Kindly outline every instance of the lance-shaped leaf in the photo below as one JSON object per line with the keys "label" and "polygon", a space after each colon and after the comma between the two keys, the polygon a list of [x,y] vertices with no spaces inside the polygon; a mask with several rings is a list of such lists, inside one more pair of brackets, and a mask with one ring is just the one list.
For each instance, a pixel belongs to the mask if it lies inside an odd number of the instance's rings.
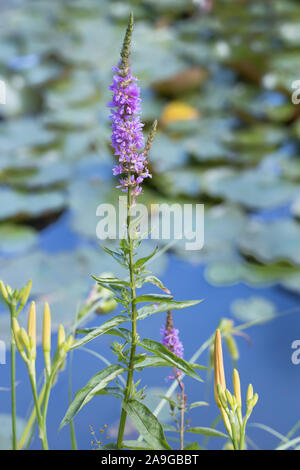
{"label": "lance-shaped leaf", "polygon": [[87,385],[82,389],[77,392],[73,401],[70,405],[60,425],[60,429],[65,425],[70,422],[79,411],[85,405],[96,395],[102,390],[105,389],[106,385],[126,370],[124,367],[118,364],[112,364],[91,378]]}
{"label": "lance-shaped leaf", "polygon": [[146,406],[140,402],[136,400],[131,400],[127,402],[123,402],[122,406],[127,413],[131,420],[133,424],[147,443],[152,449],[159,450],[171,450],[165,438],[162,426],[158,420]]}
{"label": "lance-shaped leaf", "polygon": [[128,267],[128,265],[125,257],[123,253],[122,252],[114,251],[110,249],[107,247],[103,247],[103,249],[106,253],[110,255],[121,265],[125,267]]}
{"label": "lance-shaped leaf", "polygon": [[139,259],[135,262],[134,267],[134,268],[138,269],[145,265],[157,252],[158,251],[158,247],[156,247],[154,251],[149,255],[145,257]]}
{"label": "lance-shaped leaf", "polygon": [[201,434],[207,436],[214,437],[218,437],[229,438],[227,437],[229,436],[224,433],[215,429],[206,427],[192,427],[187,429],[186,428],[186,432],[189,432],[197,434]]}
{"label": "lance-shaped leaf", "polygon": [[164,346],[161,344],[152,340],[145,339],[138,343],[138,344],[145,349],[153,353],[160,358],[169,362],[170,366],[175,367],[190,376],[197,380],[202,382],[202,380],[198,375],[193,369],[191,365],[183,359],[178,357]]}
{"label": "lance-shaped leaf", "polygon": [[167,300],[172,300],[173,296],[172,295],[156,294],[145,294],[135,298],[135,303],[146,302],[157,302]]}
{"label": "lance-shaped leaf", "polygon": [[71,349],[74,349],[79,347],[85,344],[99,336],[105,334],[110,330],[118,325],[127,321],[129,321],[127,317],[123,315],[118,315],[102,324],[101,326],[91,329],[85,336],[74,343],[71,347]]}
{"label": "lance-shaped leaf", "polygon": [[138,308],[137,320],[141,320],[153,314],[154,314],[170,310],[182,309],[196,305],[205,299],[189,301],[181,301],[167,300],[158,302],[154,304],[147,305],[139,309]]}
{"label": "lance-shaped leaf", "polygon": [[146,443],[146,442],[134,440],[125,440],[127,441],[123,441],[122,447],[127,449],[136,450],[151,450],[154,448],[150,446]]}
{"label": "lance-shaped leaf", "polygon": [[91,277],[102,287],[111,291],[117,299],[121,300],[122,298],[122,291],[126,289],[126,287],[122,286],[118,286],[117,284],[106,282],[104,282],[98,278],[92,275]]}
{"label": "lance-shaped leaf", "polygon": [[160,279],[153,275],[149,275],[137,280],[136,285],[139,289],[141,287],[146,283],[150,283],[158,287],[162,290],[168,294],[172,294],[171,293],[168,288],[164,286],[164,285]]}

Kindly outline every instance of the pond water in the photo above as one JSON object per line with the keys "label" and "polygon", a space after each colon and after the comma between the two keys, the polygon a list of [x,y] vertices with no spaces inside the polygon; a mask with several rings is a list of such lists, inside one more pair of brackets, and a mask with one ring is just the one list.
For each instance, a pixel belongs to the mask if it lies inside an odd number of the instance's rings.
{"label": "pond water", "polygon": [[[263,423],[286,435],[300,417],[299,389],[300,381],[300,366],[293,365],[291,359],[291,343],[300,337],[298,313],[296,311],[274,319],[267,323],[255,326],[246,331],[251,341],[250,345],[243,337],[237,338],[240,351],[240,358],[238,363],[244,395],[246,386],[251,382],[260,397],[251,419],[252,423]],[[186,359],[190,358],[195,351],[213,332],[221,317],[232,317],[230,305],[237,298],[248,298],[256,294],[273,301],[279,314],[299,307],[298,297],[278,287],[255,289],[240,283],[232,287],[221,287],[217,289],[206,282],[204,275],[204,268],[181,260],[171,254],[167,268],[161,278],[175,293],[178,300],[205,298],[200,305],[181,312],[174,312],[174,320],[184,346]],[[91,425],[99,437],[100,427],[107,424],[110,437],[115,438],[120,411],[119,401],[109,397],[96,397],[77,416],[75,422],[78,445],[79,449],[90,449],[92,438],[89,426]],[[49,408],[48,427],[50,446],[54,449],[64,449],[70,447],[69,429],[65,428],[58,433],[57,429],[67,407],[68,401],[67,391],[69,378],[68,369],[61,373],[53,392]],[[189,402],[207,400],[211,406],[198,408],[191,411],[189,417],[193,426],[209,426],[217,416],[218,412],[214,402],[211,383],[197,383],[186,376],[185,383]],[[42,248],[55,252],[65,249],[74,249],[79,242],[68,226],[68,217],[63,217],[58,223],[42,232],[40,241]],[[83,386],[103,365],[101,361],[87,352],[78,350],[74,352],[72,386],[74,392]],[[151,404],[155,403],[155,396],[163,394],[170,384],[166,379],[166,369],[153,370],[151,368],[142,374],[144,383],[151,391],[152,399]],[[17,361],[18,395],[18,414],[22,416],[31,400],[31,393],[23,362],[19,356]],[[160,340],[160,329],[164,320],[164,315],[160,314],[143,321],[139,327],[139,332],[142,337],[148,337]],[[279,441],[264,430],[249,427],[249,435],[254,443],[261,449],[273,448]],[[112,356],[109,352],[109,338],[101,337],[86,346],[112,360]],[[0,412],[6,412],[9,408],[10,398],[8,392],[1,392]],[[1,366],[1,385],[7,385],[9,381],[9,363],[5,366]],[[225,351],[227,382],[231,385],[232,364],[228,355]],[[208,448],[219,448],[224,442],[213,437],[209,442]],[[207,364],[208,357],[207,350],[199,359],[200,364]],[[91,326],[103,321],[103,317],[96,316],[90,322]],[[41,448],[36,435],[31,446],[35,449]],[[203,439],[189,434],[188,441],[197,440],[200,444]],[[129,426],[128,437],[132,438],[136,436],[133,430]],[[201,377],[205,378],[206,372],[202,371]],[[166,418],[166,407],[162,417]]]}

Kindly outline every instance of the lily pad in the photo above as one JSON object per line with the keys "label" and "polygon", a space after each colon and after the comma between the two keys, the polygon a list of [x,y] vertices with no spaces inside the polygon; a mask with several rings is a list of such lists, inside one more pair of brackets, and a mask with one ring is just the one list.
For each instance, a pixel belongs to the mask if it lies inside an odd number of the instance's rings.
{"label": "lily pad", "polygon": [[35,230],[29,227],[13,224],[0,224],[0,252],[7,254],[14,254],[26,251],[33,247],[37,244],[38,238],[37,234]]}

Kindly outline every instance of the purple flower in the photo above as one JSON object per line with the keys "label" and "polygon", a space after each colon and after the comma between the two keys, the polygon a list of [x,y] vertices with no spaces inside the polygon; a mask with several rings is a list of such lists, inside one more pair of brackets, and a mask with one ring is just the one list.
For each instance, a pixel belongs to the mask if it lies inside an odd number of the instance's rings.
{"label": "purple flower", "polygon": [[143,124],[140,120],[139,115],[141,111],[140,106],[141,101],[140,96],[140,90],[136,83],[137,79],[133,77],[129,65],[129,49],[132,29],[129,28],[126,34],[123,49],[121,55],[122,59],[117,67],[113,67],[113,84],[109,87],[113,92],[112,100],[108,105],[111,109],[112,133],[111,140],[111,144],[114,150],[114,154],[118,157],[119,162],[113,169],[113,175],[121,175],[119,188],[126,193],[129,186],[133,195],[137,196],[142,190],[141,185],[144,179],[151,176],[147,167],[147,155],[148,151],[142,152],[144,145]]}
{"label": "purple flower", "polygon": [[[174,328],[172,315],[170,311],[168,311],[167,318],[165,326],[161,330],[162,340],[162,344],[169,350],[175,354],[178,358],[183,358],[184,349],[182,344],[179,338],[179,330]],[[182,372],[176,369],[176,374],[177,372],[180,376]],[[170,375],[169,378],[174,378],[174,376]]]}

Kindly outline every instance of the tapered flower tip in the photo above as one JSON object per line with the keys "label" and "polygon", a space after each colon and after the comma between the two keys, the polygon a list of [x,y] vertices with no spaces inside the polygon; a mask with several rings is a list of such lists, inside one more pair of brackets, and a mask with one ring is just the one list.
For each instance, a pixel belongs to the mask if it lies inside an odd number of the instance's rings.
{"label": "tapered flower tip", "polygon": [[17,348],[20,353],[24,351],[23,343],[22,342],[19,335],[20,333],[20,327],[17,319],[15,317],[13,318],[12,319],[12,328],[14,335],[15,340],[17,347]]}
{"label": "tapered flower tip", "polygon": [[234,393],[237,403],[238,406],[241,407],[241,390],[239,373],[238,373],[237,369],[234,369],[233,372],[233,383]]}
{"label": "tapered flower tip", "polygon": [[65,344],[66,334],[65,336],[65,331],[63,325],[61,325],[59,326],[58,335],[58,348],[60,348]]}
{"label": "tapered flower tip", "polygon": [[31,339],[33,347],[35,346],[36,342],[36,311],[35,302],[33,301],[32,300],[31,304],[28,317],[28,335]]}
{"label": "tapered flower tip", "polygon": [[127,64],[126,63],[128,60],[130,53],[131,41],[133,29],[134,20],[133,13],[131,12],[128,23],[121,52],[122,61],[121,66],[122,67],[126,66]]}
{"label": "tapered flower tip", "polygon": [[8,293],[2,280],[0,280],[0,289],[2,296],[4,299],[4,300],[8,301]]}
{"label": "tapered flower tip", "polygon": [[43,326],[43,348],[44,352],[50,352],[51,346],[51,314],[49,305],[46,301],[44,309]]}
{"label": "tapered flower tip", "polygon": [[216,330],[214,345],[214,390],[216,403],[220,408],[221,404],[218,396],[217,387],[218,383],[221,386],[223,393],[226,389],[226,384],[225,377],[223,360],[222,343],[221,333],[219,329]]}
{"label": "tapered flower tip", "polygon": [[252,399],[254,393],[252,384],[249,384],[247,392],[247,402]]}

